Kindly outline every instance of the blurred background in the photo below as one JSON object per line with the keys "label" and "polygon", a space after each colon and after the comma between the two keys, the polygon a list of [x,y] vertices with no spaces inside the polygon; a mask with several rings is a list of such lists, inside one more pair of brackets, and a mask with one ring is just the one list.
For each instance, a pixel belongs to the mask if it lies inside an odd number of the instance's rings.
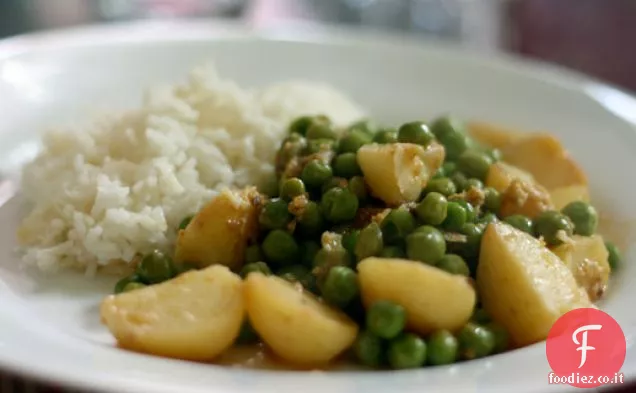
{"label": "blurred background", "polygon": [[636,0],[0,0],[0,38],[31,31],[144,18],[233,18],[257,25],[274,26],[312,22],[368,27],[406,32],[423,37],[433,37],[455,41],[479,51],[507,51],[558,64],[590,74],[631,91],[636,91],[636,53],[633,43],[636,39]]}

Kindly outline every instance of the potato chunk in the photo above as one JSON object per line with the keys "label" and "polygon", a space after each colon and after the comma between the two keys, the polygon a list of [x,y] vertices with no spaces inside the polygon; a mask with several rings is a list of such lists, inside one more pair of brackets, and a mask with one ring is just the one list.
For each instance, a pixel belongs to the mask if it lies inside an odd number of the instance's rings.
{"label": "potato chunk", "polygon": [[550,198],[550,194],[542,187],[538,184],[534,183],[530,183],[515,179],[502,194],[501,198],[500,215],[504,217],[519,214],[532,218],[544,211],[554,209]]}
{"label": "potato chunk", "polygon": [[316,366],[326,364],[352,345],[357,335],[358,326],[343,313],[321,302],[310,293],[283,279],[273,276],[266,276],[259,273],[250,273],[244,284],[245,296],[249,320],[262,339],[277,355],[293,364],[301,366]]}
{"label": "potato chunk", "polygon": [[557,246],[552,250],[568,267],[579,285],[584,288],[593,302],[600,299],[606,290],[610,274],[610,268],[608,260],[608,252],[605,246],[603,238],[599,235],[588,237],[573,235],[570,242]]}
{"label": "potato chunk", "polygon": [[357,154],[357,160],[372,194],[391,206],[397,206],[417,199],[428,181],[442,164],[445,156],[443,145],[433,142],[425,147],[414,144],[404,143],[382,144],[372,144],[361,147]]}
{"label": "potato chunk", "polygon": [[397,259],[375,258],[368,258],[358,263],[358,268],[361,292],[363,303],[368,307],[376,301],[381,300],[389,300],[401,305],[406,309],[408,327],[421,334],[427,334],[438,329],[446,329],[454,331],[462,327],[470,319],[476,300],[475,291],[468,278],[457,275],[453,275],[435,267],[419,262]]}
{"label": "potato chunk", "polygon": [[533,184],[537,183],[530,174],[518,168],[503,162],[497,162],[490,166],[486,179],[486,186],[491,187],[500,192],[504,192],[514,180],[520,180],[527,183]]}
{"label": "potato chunk", "polygon": [[239,268],[243,261],[244,252],[248,239],[254,235],[257,225],[258,206],[261,198],[255,188],[251,187],[240,191],[224,190],[199,211],[184,230],[179,232],[176,244],[175,257],[176,262],[188,262],[203,267],[215,264],[222,264],[234,269]]}
{"label": "potato chunk", "polygon": [[556,210],[560,210],[567,205],[572,202],[577,201],[582,201],[589,202],[590,200],[589,191],[587,185],[574,185],[570,186],[561,187],[550,190],[550,196]]}
{"label": "potato chunk", "polygon": [[536,180],[540,184],[549,190],[561,187],[573,185],[587,185],[587,179],[584,173],[575,161],[568,154],[561,144],[554,136],[547,134],[536,134],[519,140],[511,144],[502,150],[505,162],[518,167],[530,173]]}
{"label": "potato chunk", "polygon": [[522,138],[532,134],[521,132],[516,130],[512,130],[501,126],[488,123],[474,121],[467,124],[467,126],[469,135],[480,144],[491,147],[501,149],[517,141]]}
{"label": "potato chunk", "polygon": [[571,272],[563,262],[537,239],[504,223],[490,223],[482,238],[480,258],[477,270],[477,285],[483,307],[489,315],[507,329],[514,343],[520,346],[528,345],[545,339],[551,327],[560,316],[573,309],[593,306],[586,292],[580,288]]}
{"label": "potato chunk", "polygon": [[102,323],[106,325],[122,347],[141,352],[162,356],[193,360],[209,360],[219,355],[233,344],[239,333],[245,312],[241,279],[226,267],[217,265],[198,271],[187,272],[169,281],[129,292],[109,296],[102,302],[100,310]]}

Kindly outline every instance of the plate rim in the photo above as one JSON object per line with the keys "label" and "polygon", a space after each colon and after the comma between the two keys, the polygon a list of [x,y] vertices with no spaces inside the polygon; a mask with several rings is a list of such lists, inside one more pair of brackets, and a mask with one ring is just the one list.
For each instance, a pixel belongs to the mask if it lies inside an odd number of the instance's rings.
{"label": "plate rim", "polygon": [[[590,87],[608,90],[628,100],[636,108],[636,99],[623,90],[605,82],[562,67],[499,52],[485,54],[468,51],[460,45],[450,43],[369,29],[356,30],[342,27],[307,24],[299,33],[296,27],[280,26],[273,29],[214,19],[202,19],[194,21],[171,20],[167,21],[137,21],[88,26],[30,33],[0,40],[0,63],[31,53],[90,47],[94,48],[101,45],[131,45],[180,41],[211,41],[227,39],[304,42],[332,45],[343,44],[408,46],[417,45],[423,50],[460,57],[464,60],[480,62],[492,67],[502,67],[508,71],[528,77],[541,78],[561,87],[590,95],[585,89]],[[90,375],[77,376],[72,370],[61,372],[56,365],[32,364],[13,362],[0,351],[0,364],[4,370],[39,381],[51,381],[78,388],[97,388],[102,391],[117,392],[130,392],[149,391],[150,387],[157,391],[164,391],[159,384],[148,384],[146,380],[140,384],[130,384],[130,378],[109,379],[100,371]],[[614,113],[636,130],[636,117],[630,118]],[[632,380],[636,377],[636,368],[624,371],[626,379]],[[546,385],[544,391],[558,390],[563,391],[563,387]],[[536,351],[545,346],[541,343],[531,349]],[[136,35],[131,37],[130,29],[135,29]],[[286,35],[290,31],[294,31],[294,37]]]}

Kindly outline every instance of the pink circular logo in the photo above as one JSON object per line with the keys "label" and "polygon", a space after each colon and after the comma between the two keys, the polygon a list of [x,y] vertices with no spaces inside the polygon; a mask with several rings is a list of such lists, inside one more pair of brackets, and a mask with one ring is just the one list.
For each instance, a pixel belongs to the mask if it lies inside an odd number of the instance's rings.
{"label": "pink circular logo", "polygon": [[623,382],[619,372],[624,362],[626,353],[626,342],[624,334],[616,320],[606,313],[594,308],[582,308],[573,310],[560,317],[552,327],[549,333],[546,344],[546,355],[553,372],[550,376],[550,383],[566,383],[572,386],[582,388],[590,388],[612,383]]}

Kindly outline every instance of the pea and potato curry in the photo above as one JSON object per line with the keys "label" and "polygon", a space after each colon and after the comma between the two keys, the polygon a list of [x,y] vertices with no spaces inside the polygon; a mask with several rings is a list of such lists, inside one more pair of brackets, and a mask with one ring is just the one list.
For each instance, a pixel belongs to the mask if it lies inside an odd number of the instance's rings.
{"label": "pea and potato curry", "polygon": [[592,306],[606,291],[610,274],[620,263],[619,249],[596,233],[599,213],[589,202],[587,178],[553,135],[510,132],[484,124],[465,124],[445,116],[428,124],[416,120],[391,129],[362,121],[340,130],[324,116],[305,116],[294,121],[276,156],[276,186],[223,191],[192,217],[185,218],[179,227],[174,256],[156,251],[143,257],[132,275],[121,280],[101,305],[101,319],[122,347],[156,355],[193,360],[213,360],[234,345],[260,342],[290,366],[321,368],[347,355],[365,367],[401,369],[440,365],[484,357],[544,340],[556,319],[572,309]]}

